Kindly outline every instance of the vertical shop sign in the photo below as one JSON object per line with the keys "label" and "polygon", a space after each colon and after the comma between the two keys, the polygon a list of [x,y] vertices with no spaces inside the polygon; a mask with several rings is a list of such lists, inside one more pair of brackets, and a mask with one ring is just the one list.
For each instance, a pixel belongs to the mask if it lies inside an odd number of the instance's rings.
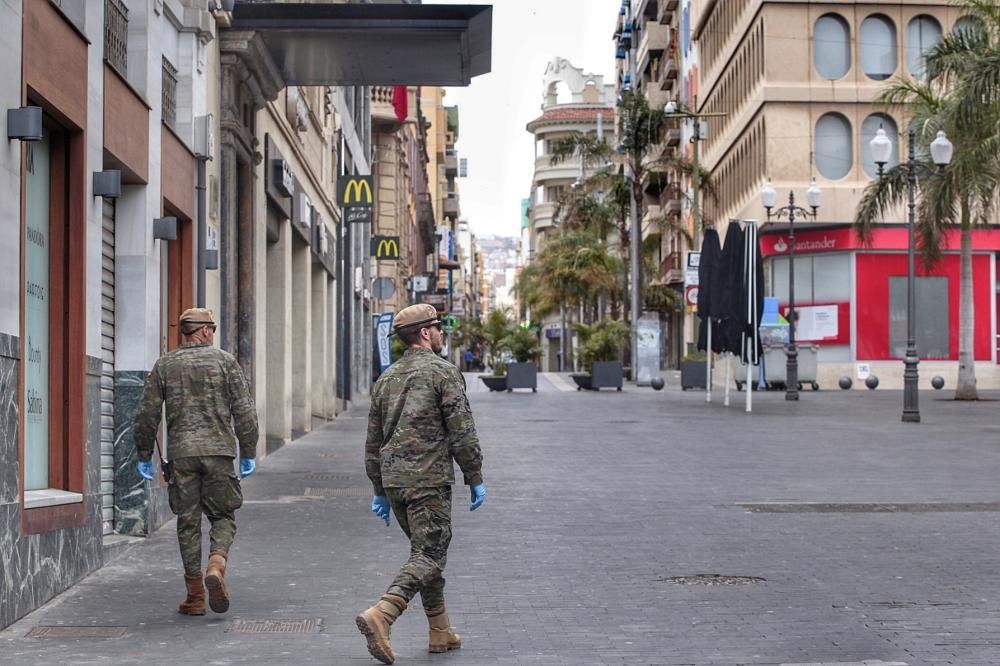
{"label": "vertical shop sign", "polygon": [[25,455],[25,490],[36,490],[48,487],[49,417],[49,355],[50,187],[49,138],[46,132],[41,141],[26,144],[26,168],[24,302],[24,342],[23,363],[24,369]]}

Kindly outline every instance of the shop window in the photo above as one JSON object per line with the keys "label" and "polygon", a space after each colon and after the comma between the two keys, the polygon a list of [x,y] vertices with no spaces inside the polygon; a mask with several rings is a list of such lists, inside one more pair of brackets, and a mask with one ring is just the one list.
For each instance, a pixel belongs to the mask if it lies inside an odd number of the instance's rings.
{"label": "shop window", "polygon": [[862,124],[860,142],[861,164],[866,174],[873,179],[877,174],[877,167],[872,156],[870,143],[875,137],[879,128],[883,129],[892,142],[892,151],[885,169],[889,169],[899,164],[899,148],[900,144],[897,125],[891,117],[882,113],[875,113],[866,117]]}
{"label": "shop window", "polygon": [[850,172],[853,161],[853,155],[850,124],[846,117],[838,113],[828,113],[821,116],[816,125],[815,148],[815,157],[816,167],[819,173],[826,178],[833,180],[838,180],[845,177]]}
{"label": "shop window", "polygon": [[836,14],[828,14],[821,17],[816,21],[814,29],[814,65],[817,73],[825,79],[830,80],[840,79],[846,75],[851,65],[851,47],[850,27],[842,17]]}
{"label": "shop window", "polygon": [[[823,255],[798,255],[795,260],[795,296],[797,304],[828,304],[849,302],[851,298],[850,277],[850,260],[847,254],[825,254]],[[771,294],[781,302],[787,304],[789,300],[788,283],[789,257],[774,257],[770,262],[771,268],[770,274]]]}
{"label": "shop window", "polygon": [[[948,277],[916,277],[915,282],[915,321],[917,353],[920,358],[948,358],[950,354],[949,325],[950,327]],[[907,336],[907,276],[889,277],[889,340],[890,356],[903,359],[906,350]]]}
{"label": "shop window", "polygon": [[889,18],[883,15],[876,14],[868,17],[862,22],[859,35],[860,45],[860,62],[862,70],[871,80],[885,80],[891,77],[896,70],[897,62],[897,41],[895,25]]}
{"label": "shop window", "polygon": [[35,523],[36,510],[46,513],[52,506],[82,502],[84,433],[83,413],[85,357],[82,328],[85,298],[83,274],[85,225],[79,210],[68,204],[81,185],[77,172],[69,168],[74,152],[82,149],[81,135],[70,135],[47,121],[42,140],[25,145],[24,192],[22,291],[23,306],[21,407],[23,415],[24,505],[24,530],[30,533],[56,527],[64,519],[73,522],[83,517],[78,507],[58,518]]}
{"label": "shop window", "polygon": [[907,67],[911,75],[919,79],[925,78],[925,53],[942,41],[942,29],[937,20],[927,15],[921,15],[912,19],[907,26],[906,44],[905,53]]}

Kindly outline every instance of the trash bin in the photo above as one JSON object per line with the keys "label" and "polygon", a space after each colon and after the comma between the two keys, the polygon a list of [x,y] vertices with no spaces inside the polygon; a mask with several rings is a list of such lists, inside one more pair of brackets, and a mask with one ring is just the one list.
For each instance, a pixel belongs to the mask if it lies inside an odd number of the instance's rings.
{"label": "trash bin", "polygon": [[[764,352],[765,382],[770,389],[787,389],[787,348],[783,345],[764,345]],[[809,384],[814,391],[819,389],[817,377],[818,369],[818,345],[797,345],[797,361],[798,389],[802,390],[804,384]]]}

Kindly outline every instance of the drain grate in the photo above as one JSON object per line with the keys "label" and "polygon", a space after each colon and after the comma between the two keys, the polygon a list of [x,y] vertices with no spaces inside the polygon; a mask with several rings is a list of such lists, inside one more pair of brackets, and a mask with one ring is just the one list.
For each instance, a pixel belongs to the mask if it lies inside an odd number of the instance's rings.
{"label": "drain grate", "polygon": [[668,577],[668,578],[659,577],[657,581],[683,585],[701,585],[712,586],[735,585],[744,585],[765,582],[766,578],[755,576],[727,575],[713,574],[699,574],[697,575]]}
{"label": "drain grate", "polygon": [[334,497],[367,497],[372,495],[372,489],[369,487],[328,488],[315,488],[309,487],[305,489],[304,496],[313,498]]}
{"label": "drain grate", "polygon": [[303,475],[303,478],[310,480],[333,481],[350,481],[354,478],[351,475],[331,473],[312,473]]}
{"label": "drain grate", "polygon": [[235,620],[226,631],[230,633],[251,634],[273,634],[277,633],[288,634],[310,634],[319,633],[322,627],[322,618],[311,618],[309,619],[281,620]]}
{"label": "drain grate", "polygon": [[827,503],[805,502],[767,502],[763,503],[739,503],[735,505],[755,513],[921,513],[944,512],[1000,512],[1000,502],[943,502],[923,503],[919,502],[909,503]]}
{"label": "drain grate", "polygon": [[118,626],[87,626],[42,625],[33,627],[25,637],[34,638],[118,638],[125,635],[127,628]]}

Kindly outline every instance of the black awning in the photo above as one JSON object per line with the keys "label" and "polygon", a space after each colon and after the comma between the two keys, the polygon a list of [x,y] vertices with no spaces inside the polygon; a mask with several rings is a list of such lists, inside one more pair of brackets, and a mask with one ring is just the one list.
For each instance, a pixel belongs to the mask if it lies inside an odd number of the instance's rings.
{"label": "black awning", "polygon": [[422,85],[467,86],[475,76],[487,73],[491,70],[492,5],[299,4],[275,2],[271,3],[236,3],[231,30],[259,32],[287,85]]}

